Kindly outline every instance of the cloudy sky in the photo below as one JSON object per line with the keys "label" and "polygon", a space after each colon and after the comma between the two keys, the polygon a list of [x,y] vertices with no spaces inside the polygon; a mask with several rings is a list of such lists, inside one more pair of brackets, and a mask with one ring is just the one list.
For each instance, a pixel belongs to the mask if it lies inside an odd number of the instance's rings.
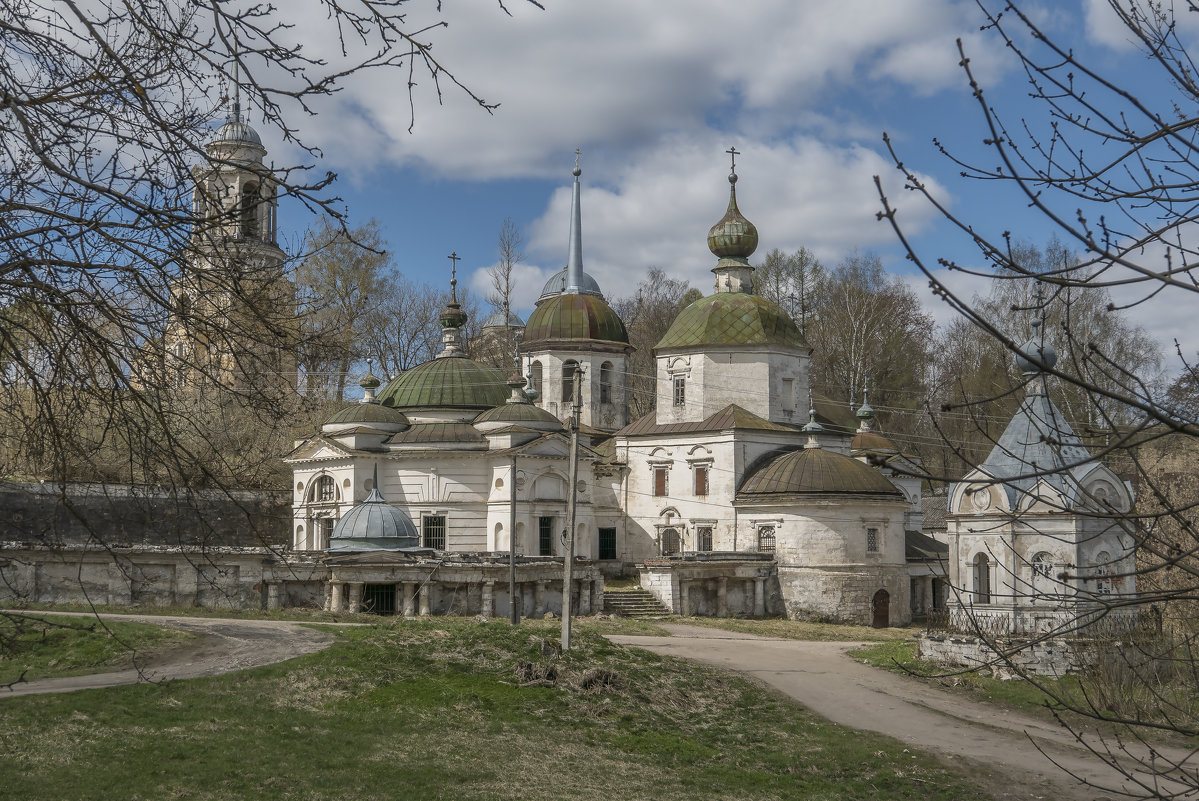
{"label": "cloudy sky", "polygon": [[[834,3],[787,0],[608,0],[597,2],[545,0],[545,11],[518,0],[504,0],[511,16],[485,0],[443,0],[441,15],[449,27],[427,33],[437,56],[471,91],[500,106],[490,116],[444,80],[441,106],[428,76],[417,76],[414,128],[402,76],[378,73],[354,81],[303,125],[305,139],[323,150],[322,168],[339,173],[339,191],[354,219],[378,219],[402,271],[417,281],[443,282],[451,250],[462,256],[460,279],[483,294],[486,268],[496,260],[496,236],[505,217],[511,217],[524,234],[526,259],[518,274],[519,311],[525,316],[546,277],[566,264],[570,180],[576,146],[582,150],[584,264],[610,298],[631,294],[650,266],[709,291],[714,257],[706,250],[705,233],[722,215],[727,201],[728,147],[738,148],[739,206],[760,230],[760,250],[808,248],[830,264],[856,250],[877,252],[893,274],[909,277],[933,314],[943,321],[948,313],[905,259],[890,227],[875,218],[880,205],[872,176],[879,175],[907,233],[930,265],[941,255],[969,265],[980,261],[934,210],[905,191],[883,143],[884,131],[944,204],[990,235],[1006,230],[1041,245],[1051,231],[1019,198],[992,183],[968,182],[932,142],[935,137],[967,160],[981,156],[984,125],[961,68],[955,40],[961,38],[989,99],[1013,119],[1029,112],[1024,74],[994,36],[980,30],[981,16],[973,0],[840,0]],[[1028,5],[1044,28],[1118,74],[1135,75],[1142,60],[1110,18],[1104,0],[1064,0]],[[1161,299],[1132,312],[1168,349],[1178,336],[1190,353],[1199,348],[1180,310]],[[332,46],[322,19],[299,19],[298,33],[319,48]],[[415,27],[435,20],[433,0],[413,0],[409,21]],[[298,213],[283,223],[302,230],[307,221]],[[968,279],[957,284],[967,295],[982,282]]]}

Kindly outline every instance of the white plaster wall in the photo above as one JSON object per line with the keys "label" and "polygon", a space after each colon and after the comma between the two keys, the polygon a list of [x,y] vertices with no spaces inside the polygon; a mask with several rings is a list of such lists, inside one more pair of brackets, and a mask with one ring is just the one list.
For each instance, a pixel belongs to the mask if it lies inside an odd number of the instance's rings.
{"label": "white plaster wall", "polygon": [[[584,368],[584,380],[582,388],[582,409],[580,417],[582,424],[602,430],[614,431],[628,424],[628,376],[629,366],[628,355],[622,352],[554,351],[535,351],[522,355],[522,371],[526,377],[531,374],[533,361],[542,364],[542,382],[541,393],[534,404],[564,421],[569,418],[571,398],[564,398],[562,392],[562,365],[568,361],[575,361]],[[600,381],[601,367],[606,361],[612,364],[612,402],[601,404]]]}
{"label": "white plaster wall", "polygon": [[[766,346],[713,347],[704,352],[684,351],[663,352],[657,355],[657,423],[698,422],[732,404],[736,404],[767,420],[786,423],[801,422],[807,420],[808,370],[809,357],[807,352],[782,350]],[[673,380],[674,375],[686,375],[686,404],[680,407],[674,405]]]}

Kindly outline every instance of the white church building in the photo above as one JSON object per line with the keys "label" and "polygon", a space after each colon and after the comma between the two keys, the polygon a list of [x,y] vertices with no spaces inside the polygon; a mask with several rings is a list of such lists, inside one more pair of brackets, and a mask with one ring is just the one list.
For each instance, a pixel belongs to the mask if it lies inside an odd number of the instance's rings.
{"label": "white church building", "polygon": [[[599,608],[604,577],[638,572],[643,585],[674,613],[748,616],[773,614],[881,625],[902,625],[911,619],[913,587],[923,600],[935,597],[930,587],[939,574],[924,558],[909,571],[907,531],[919,531],[920,469],[871,428],[872,413],[864,403],[857,432],[831,404],[810,402],[809,347],[795,323],[778,305],[754,293],[750,257],[758,243],[758,231],[737,209],[736,174],[731,174],[727,213],[707,234],[715,259],[713,292],[685,308],[655,348],[657,410],[639,420],[628,420],[630,342],[623,323],[583,265],[580,169],[575,166],[567,268],[550,279],[524,327],[520,358],[523,375],[506,376],[469,358],[460,337],[467,316],[453,299],[441,316],[444,347],[438,356],[380,386],[373,375],[364,380],[365,399],[339,412],[285,458],[294,470],[294,550],[326,553],[333,570],[328,604],[362,603],[367,596],[396,612],[438,602],[418,598],[417,564],[428,564],[429,553],[476,561],[475,578],[453,580],[465,609],[502,614],[509,604],[501,567],[510,546],[520,555],[525,609],[552,609],[560,596],[568,492],[577,500],[575,548],[580,608]],[[581,376],[583,443],[575,486],[568,486],[568,438],[564,429],[575,375]],[[382,532],[343,522],[372,495],[391,509],[389,526],[410,532],[402,547]]]}

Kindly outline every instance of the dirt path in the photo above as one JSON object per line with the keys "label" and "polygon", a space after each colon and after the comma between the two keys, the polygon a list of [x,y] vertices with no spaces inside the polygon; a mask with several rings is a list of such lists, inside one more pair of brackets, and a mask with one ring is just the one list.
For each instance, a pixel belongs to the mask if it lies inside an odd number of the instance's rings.
{"label": "dirt path", "polygon": [[[0,691],[0,698],[25,695],[67,692],[137,683],[212,676],[275,663],[325,649],[335,640],[331,634],[288,621],[230,619],[146,615],[102,614],[103,619],[160,625],[205,635],[197,643],[158,655],[134,668],[113,672],[24,682]],[[55,613],[94,617],[86,613]]]}
{"label": "dirt path", "polygon": [[[1148,793],[1078,745],[1072,735],[1051,723],[967,699],[906,677],[869,667],[846,655],[845,651],[858,644],[785,640],[675,624],[663,624],[672,637],[609,636],[610,640],[745,673],[780,691],[821,716],[844,726],[883,733],[947,760],[968,759],[970,772],[987,778],[996,799],[1073,799],[1080,801],[1121,798],[1120,789],[1140,798]],[[1191,757],[1188,766],[1193,773],[1199,761],[1192,753],[1164,751],[1176,759]],[[1090,787],[1069,776],[1068,772],[1087,781]]]}

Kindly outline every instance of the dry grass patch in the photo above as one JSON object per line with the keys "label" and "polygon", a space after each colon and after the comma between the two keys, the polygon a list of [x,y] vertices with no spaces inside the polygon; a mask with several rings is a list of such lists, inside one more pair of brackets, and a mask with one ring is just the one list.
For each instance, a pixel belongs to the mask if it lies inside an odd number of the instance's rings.
{"label": "dry grass patch", "polygon": [[863,626],[783,619],[754,619],[691,617],[672,618],[672,622],[753,634],[761,636],[810,641],[883,642],[901,641],[914,637],[918,630],[911,628],[875,628]]}

